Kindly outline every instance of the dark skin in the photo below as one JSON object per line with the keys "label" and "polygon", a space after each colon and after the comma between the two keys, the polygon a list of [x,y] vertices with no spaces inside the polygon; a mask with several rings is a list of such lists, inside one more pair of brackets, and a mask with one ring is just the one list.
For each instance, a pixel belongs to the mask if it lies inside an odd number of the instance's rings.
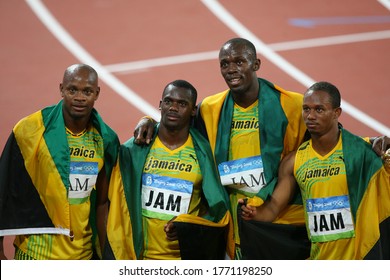
{"label": "dark skin", "polygon": [[92,109],[99,96],[100,88],[98,85],[97,76],[96,72],[88,66],[79,64],[77,65],[72,65],[65,71],[62,83],[60,83],[59,87],[63,101],[63,114],[66,127],[76,134],[81,132],[88,126]]}
{"label": "dark skin", "polygon": [[321,155],[325,155],[331,151],[337,144],[339,137],[338,119],[342,111],[340,107],[334,108],[333,109],[327,93],[320,91],[309,91],[305,93],[302,114],[307,128],[311,135],[313,148]]}
{"label": "dark skin", "polygon": [[384,136],[379,136],[381,137],[371,138],[370,141],[372,144],[373,149],[377,155],[381,156],[382,158],[385,156],[386,152],[389,154],[388,150],[390,149],[390,137]]}
{"label": "dark skin", "polygon": [[[320,155],[324,156],[330,152],[337,145],[340,134],[338,126],[338,120],[342,112],[341,107],[333,108],[333,107],[327,92],[321,91],[309,90],[305,95],[303,105],[302,115],[307,128],[311,135],[312,145],[315,151]],[[278,173],[278,183],[270,199],[260,206],[257,207],[249,205],[242,199],[238,201],[241,205],[243,220],[254,220],[268,222],[273,222],[285,208],[293,196],[298,185],[294,176],[294,170],[295,156],[296,152],[292,152],[285,157],[281,162]],[[386,142],[382,139],[388,139],[388,137],[381,137],[379,141]]]}
{"label": "dark skin", "polygon": [[[307,128],[311,135],[312,143],[314,150],[321,155],[326,155],[337,145],[340,133],[338,126],[338,119],[342,111],[341,107],[333,108],[328,93],[323,91],[317,91],[309,90],[305,95],[303,105],[302,115]],[[293,196],[295,191],[298,186],[294,176],[294,172],[295,152],[292,152],[283,159],[279,168],[278,175],[278,183],[270,199],[260,206],[256,207],[250,205],[246,205],[243,199],[238,200],[241,205],[243,220],[254,220],[268,222],[273,222],[285,208]]]}
{"label": "dark skin", "polygon": [[103,167],[99,173],[96,183],[97,194],[96,199],[96,223],[99,239],[99,243],[101,250],[103,250],[105,242],[107,224],[108,210],[109,206],[108,193],[109,182],[106,175],[105,167]]}
{"label": "dark skin", "polygon": [[258,99],[259,85],[256,72],[260,67],[261,62],[252,51],[243,44],[235,43],[226,43],[221,49],[219,55],[220,68],[221,74],[229,88],[232,94],[235,103],[244,108],[246,108],[254,103]]}
{"label": "dark skin", "polygon": [[[63,101],[63,111],[64,121],[67,128],[76,134],[81,132],[87,128],[90,124],[90,120],[92,109],[100,94],[100,88],[98,85],[98,76],[95,70],[86,65],[80,64],[70,66],[65,72],[62,83],[60,83],[59,87]],[[108,213],[108,181],[106,175],[105,168],[104,165],[98,175],[96,184],[97,194],[96,210],[97,212],[97,226],[100,244],[101,248],[104,248],[104,242],[106,234],[106,221]]]}
{"label": "dark skin", "polygon": [[[244,108],[246,108],[255,102],[258,98],[259,85],[257,79],[257,75],[256,71],[260,69],[261,61],[257,57],[245,44],[238,42],[227,42],[222,47],[219,54],[220,70],[222,75],[232,94],[235,103]],[[152,137],[155,121],[149,118],[142,118],[139,122],[134,131],[135,141],[138,144],[149,144]],[[381,136],[379,137],[374,137],[370,139],[373,149],[377,155],[382,156],[390,146],[390,138],[386,136]]]}
{"label": "dark skin", "polygon": [[160,139],[168,148],[172,150],[183,145],[188,138],[191,118],[196,115],[196,106],[191,99],[191,93],[188,89],[176,87],[170,84],[165,90],[159,107],[161,114],[161,120],[158,135]]}
{"label": "dark skin", "polygon": [[[162,100],[160,101],[161,119],[158,136],[163,144],[170,149],[173,150],[183,145],[188,139],[191,118],[195,116],[196,112],[196,106],[192,99],[191,91],[185,88],[177,87],[173,85],[168,85],[163,93]],[[166,234],[166,238],[171,241],[177,240],[177,232],[173,222],[175,218],[173,218],[163,227]]]}
{"label": "dark skin", "polygon": [[[98,76],[95,70],[90,66],[83,64],[75,64],[70,66],[65,70],[62,82],[59,85],[60,94],[63,99],[63,114],[65,126],[73,133],[77,134],[85,130],[90,124],[90,120],[92,109],[100,94],[100,88],[98,85]],[[96,186],[98,192],[97,209],[98,217],[107,217],[107,212],[108,200],[107,196],[108,184],[104,166],[98,175]],[[105,236],[105,220],[97,218],[99,236]],[[0,240],[0,259],[6,259],[3,249],[3,236]],[[104,237],[99,240],[104,241]],[[99,245],[103,246],[102,241]]]}
{"label": "dark skin", "polygon": [[[323,156],[327,154],[337,145],[340,134],[338,126],[338,120],[342,111],[341,107],[333,108],[328,93],[323,91],[319,91],[309,90],[305,95],[303,105],[302,115],[307,128],[310,133],[314,150],[319,154]],[[294,170],[295,156],[296,152],[292,152],[285,157],[281,162],[278,173],[278,183],[270,199],[258,207],[247,205],[245,200],[241,199],[237,202],[241,204],[242,214],[243,220],[254,220],[266,222],[273,222],[285,208],[291,200],[298,185],[294,176]],[[376,140],[380,145],[376,148],[381,148],[385,150],[387,148],[386,143],[390,138],[383,136]]]}
{"label": "dark skin", "polygon": [[[317,153],[323,156],[329,153],[337,144],[340,134],[338,127],[338,119],[342,112],[341,107],[333,108],[326,92],[318,91],[308,91],[305,95],[303,106],[302,115],[305,121],[307,128],[311,135],[312,144]],[[237,202],[241,204],[242,216],[243,220],[253,220],[267,222],[273,222],[286,207],[293,196],[295,191],[298,186],[294,176],[294,170],[295,156],[296,152],[292,152],[283,159],[280,165],[278,175],[278,183],[270,199],[264,202],[261,206],[256,207],[248,205],[242,198]],[[376,139],[379,151],[389,149],[385,144],[389,142],[389,137],[383,136]]]}
{"label": "dark skin", "polygon": [[[260,69],[261,61],[257,57],[255,53],[242,42],[227,42],[221,47],[219,55],[220,70],[221,74],[231,91],[234,101],[241,107],[246,108],[252,104],[258,99],[259,85],[256,71]],[[155,121],[149,118],[143,118],[140,121],[134,131],[135,143],[140,144],[149,144],[153,135]]]}

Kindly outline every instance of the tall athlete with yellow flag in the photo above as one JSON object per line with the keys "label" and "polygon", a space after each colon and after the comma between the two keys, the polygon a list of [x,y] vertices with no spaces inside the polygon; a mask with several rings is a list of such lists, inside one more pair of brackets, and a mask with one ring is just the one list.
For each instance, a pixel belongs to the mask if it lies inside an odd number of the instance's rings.
{"label": "tall athlete with yellow flag", "polygon": [[[266,80],[257,77],[257,72],[260,68],[261,63],[257,56],[255,46],[249,41],[243,38],[233,38],[222,45],[219,54],[220,71],[229,89],[207,97],[198,105],[198,111],[194,123],[196,128],[208,139],[219,169],[220,180],[229,193],[230,205],[234,223],[234,235],[236,250],[235,259],[247,258],[268,259],[303,259],[307,257],[309,252],[308,241],[305,230],[302,204],[298,192],[296,198],[281,216],[273,223],[269,223],[256,232],[259,239],[263,238],[263,242],[252,251],[256,251],[256,256],[240,250],[241,243],[237,215],[237,200],[246,197],[257,197],[259,201],[264,201],[272,194],[277,180],[277,172],[280,160],[288,153],[297,149],[303,140],[306,131],[300,112],[302,104],[303,95],[283,89]],[[136,138],[139,143],[147,142],[151,135],[152,122],[143,119],[136,128]],[[249,238],[246,242],[255,245]]]}
{"label": "tall athlete with yellow flag", "polygon": [[104,256],[109,259],[223,259],[227,250],[233,256],[232,226],[227,194],[220,182],[209,144],[198,131],[190,128],[191,121],[196,112],[197,90],[185,80],[177,80],[168,84],[164,89],[160,103],[161,121],[157,126],[150,146],[135,145],[133,137],[121,146],[117,164],[114,169],[109,188],[110,207],[107,224],[107,239]]}
{"label": "tall athlete with yellow flag", "polygon": [[[347,259],[390,259],[390,166],[384,166],[380,158],[373,150],[370,144],[342,128],[338,121],[341,112],[340,103],[341,98],[338,89],[333,85],[327,82],[318,82],[311,86],[304,95],[302,115],[312,138],[302,144],[297,151],[290,154],[282,161],[279,170],[278,183],[270,200],[257,207],[255,202],[248,200],[248,204],[242,206],[242,216],[243,220],[273,221],[281,212],[290,200],[298,185],[303,198],[307,231],[311,241],[310,259],[330,259],[334,260]],[[387,149],[388,137],[384,137],[382,149]],[[243,199],[239,202],[244,204]]]}
{"label": "tall athlete with yellow flag", "polygon": [[[234,223],[234,236],[236,247],[235,259],[305,259],[309,256],[310,244],[306,233],[303,208],[299,191],[295,194],[294,198],[277,219],[272,222],[255,223],[243,220],[239,223],[237,212],[237,201],[246,197],[254,198],[259,204],[267,200],[272,194],[277,183],[278,169],[280,160],[290,152],[296,150],[303,141],[306,130],[301,113],[303,95],[286,90],[264,79],[257,77],[257,72],[260,68],[260,61],[257,57],[255,46],[249,41],[243,38],[233,38],[222,45],[219,54],[220,71],[229,89],[207,97],[198,106],[198,111],[194,122],[195,126],[209,141],[219,170],[221,181],[228,191]],[[153,122],[144,117],[135,128],[136,143],[148,143],[153,133]]]}
{"label": "tall athlete with yellow flag", "polygon": [[[75,64],[66,68],[60,88],[62,99],[57,105],[45,108],[19,121],[11,133],[0,160],[0,228],[1,244],[5,235],[15,235],[15,259],[43,259],[47,260],[66,259],[91,259],[95,257],[94,250],[97,240],[97,227],[103,235],[105,231],[104,225],[95,219],[96,209],[104,215],[105,207],[100,200],[96,201],[96,190],[107,189],[108,181],[119,149],[119,140],[115,132],[105,124],[93,106],[99,96],[98,75],[91,66],[83,64]],[[2,249],[0,255],[2,259],[6,258]]]}

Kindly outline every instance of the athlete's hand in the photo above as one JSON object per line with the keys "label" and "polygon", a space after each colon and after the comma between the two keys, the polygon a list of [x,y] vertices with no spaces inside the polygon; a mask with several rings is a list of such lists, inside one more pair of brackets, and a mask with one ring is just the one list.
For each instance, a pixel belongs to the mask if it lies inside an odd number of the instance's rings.
{"label": "athlete's hand", "polygon": [[154,130],[154,126],[156,122],[151,118],[147,117],[142,117],[144,118],[141,118],[136,127],[134,131],[134,135],[135,141],[134,139],[135,144],[142,145],[148,144],[150,143],[153,136]]}
{"label": "athlete's hand", "polygon": [[390,138],[386,136],[379,136],[381,137],[376,137],[372,143],[372,148],[378,156],[382,156],[385,154],[386,150],[390,148]]}
{"label": "athlete's hand", "polygon": [[239,199],[238,202],[240,206],[241,204],[241,216],[243,220],[253,220],[257,213],[257,209],[256,207],[247,205],[247,199]]}
{"label": "athlete's hand", "polygon": [[176,227],[173,222],[173,220],[177,217],[173,217],[168,223],[164,225],[164,232],[165,230],[167,240],[172,241],[178,240],[177,232]]}

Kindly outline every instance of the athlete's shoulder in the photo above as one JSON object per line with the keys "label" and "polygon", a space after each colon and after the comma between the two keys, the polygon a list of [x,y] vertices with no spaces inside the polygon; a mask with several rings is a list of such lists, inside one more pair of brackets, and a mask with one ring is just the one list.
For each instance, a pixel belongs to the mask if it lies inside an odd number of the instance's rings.
{"label": "athlete's shoulder", "polygon": [[225,99],[227,94],[229,91],[228,89],[221,92],[208,96],[205,98],[204,98],[202,102],[201,101],[202,106],[220,102],[220,101]]}

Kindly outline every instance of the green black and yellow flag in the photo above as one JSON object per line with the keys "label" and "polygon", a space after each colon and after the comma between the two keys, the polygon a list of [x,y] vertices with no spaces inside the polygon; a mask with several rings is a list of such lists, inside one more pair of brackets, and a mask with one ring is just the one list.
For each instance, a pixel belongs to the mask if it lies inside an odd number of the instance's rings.
{"label": "green black and yellow flag", "polygon": [[[390,173],[385,170],[380,158],[373,151],[370,145],[361,138],[354,135],[342,128],[343,153],[346,171],[350,204],[355,230],[354,242],[355,246],[354,259],[373,259],[377,260],[384,259],[390,259]],[[299,226],[239,220],[241,243],[241,248],[244,259],[263,259],[267,256],[276,259],[294,259],[316,258],[310,255],[310,243],[306,235],[306,230]],[[336,242],[332,242],[332,247],[327,247],[331,254],[333,250],[342,250]],[[321,252],[321,259],[327,259],[327,252]]]}
{"label": "green black and yellow flag", "polygon": [[[306,128],[300,113],[302,108],[303,94],[287,91],[275,85],[264,79],[259,78],[259,91],[258,100],[259,134],[261,155],[263,160],[264,174],[267,185],[254,196],[264,201],[272,194],[277,182],[278,169],[280,160],[288,153],[297,149],[304,139]],[[302,201],[298,191],[295,198],[278,220],[267,225],[265,230],[256,231],[256,222],[236,221],[244,231],[238,235],[244,234],[241,245],[243,258],[252,259],[304,259],[308,257],[308,246],[309,242],[306,234]],[[201,119],[197,120],[196,127],[206,134],[215,155],[216,163],[219,164],[228,160],[231,126],[233,114],[234,101],[231,92],[227,90],[218,94],[206,98],[200,105]],[[247,246],[254,245],[252,241],[252,235],[259,238],[264,235],[264,237],[260,243],[264,243],[264,251],[246,251]],[[236,205],[231,205],[232,215],[238,219]],[[289,241],[274,238],[279,231]],[[265,246],[280,248],[285,248],[282,250],[267,249]],[[291,250],[285,247],[286,242],[292,245]]]}
{"label": "green black and yellow flag", "polygon": [[[17,123],[7,141],[0,160],[0,236],[30,234],[57,234],[70,235],[69,206],[67,198],[67,190],[69,186],[70,160],[70,154],[62,111],[62,99],[58,104],[43,109],[26,117]],[[93,109],[91,119],[92,124],[99,132],[103,138],[105,166],[108,177],[116,160],[119,144],[119,140],[115,132],[104,123],[97,111]],[[93,225],[95,217],[90,217]],[[95,210],[90,212],[94,214]]]}
{"label": "green black and yellow flag", "polygon": [[355,225],[356,241],[356,252],[355,259],[390,259],[390,174],[384,167],[380,157],[374,153],[370,144],[369,144],[360,137],[355,136],[346,130],[342,128],[342,135],[344,159],[346,171],[351,210]]}
{"label": "green black and yellow flag", "polygon": [[[175,222],[177,228],[182,259],[223,259],[226,252],[232,256],[233,252],[233,246],[232,225],[227,194],[221,186],[208,142],[195,130],[191,128],[190,132],[203,177],[202,190],[208,205],[208,212],[206,216],[199,217],[187,214],[183,214],[176,217]],[[134,137],[121,146],[118,161],[114,168],[109,189],[110,208],[107,225],[107,233],[108,239],[103,257],[110,259],[142,259],[144,236],[142,225],[141,192],[141,180],[145,161],[152,144],[145,146],[134,145]]]}

